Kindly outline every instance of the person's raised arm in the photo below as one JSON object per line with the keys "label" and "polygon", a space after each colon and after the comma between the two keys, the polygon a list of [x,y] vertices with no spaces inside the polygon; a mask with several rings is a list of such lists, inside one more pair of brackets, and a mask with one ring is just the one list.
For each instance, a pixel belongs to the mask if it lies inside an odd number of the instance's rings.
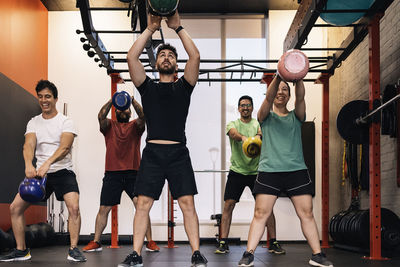
{"label": "person's raised arm", "polygon": [[131,78],[133,83],[134,83],[135,87],[139,87],[145,81],[146,77],[146,73],[144,67],[139,59],[140,56],[145,47],[147,42],[154,32],[160,28],[161,17],[150,14],[148,16],[148,25],[147,27],[136,40],[128,52],[127,57],[127,61]]}
{"label": "person's raised arm", "polygon": [[258,126],[257,133],[255,137],[257,137],[261,139],[262,139],[262,133],[261,128],[262,127]]}
{"label": "person's raised arm", "polygon": [[136,121],[138,128],[139,131],[144,131],[145,123],[145,117],[142,106],[135,100],[133,96],[132,97],[132,106],[133,106],[136,113],[137,113],[138,117],[137,121]]}
{"label": "person's raised arm", "polygon": [[264,121],[264,120],[269,114],[278,91],[279,85],[282,80],[279,75],[276,75],[269,86],[268,87],[266,92],[266,96],[263,102],[262,103],[260,108],[257,114],[257,118],[260,124]]}
{"label": "person's raised arm", "polygon": [[110,122],[107,118],[107,116],[111,108],[112,104],[112,100],[110,99],[107,103],[103,105],[98,114],[98,119],[100,127],[100,130],[103,132],[109,127],[110,123]]}
{"label": "person's raised arm", "polygon": [[27,133],[25,136],[25,140],[23,148],[23,154],[25,165],[25,176],[28,178],[32,178],[36,177],[37,173],[35,168],[32,163],[34,156],[35,149],[37,140],[36,138],[36,134],[34,133]]}
{"label": "person's raised arm", "polygon": [[168,27],[176,31],[178,35],[181,40],[185,50],[189,57],[184,70],[184,75],[185,79],[190,85],[194,86],[198,79],[199,73],[200,57],[200,53],[192,39],[187,32],[181,25],[180,18],[177,10],[173,16],[167,18],[167,23]]}
{"label": "person's raised arm", "polygon": [[302,121],[305,119],[305,114],[306,106],[304,96],[305,98],[305,89],[303,80],[300,80],[296,82],[295,89],[295,113],[298,119]]}

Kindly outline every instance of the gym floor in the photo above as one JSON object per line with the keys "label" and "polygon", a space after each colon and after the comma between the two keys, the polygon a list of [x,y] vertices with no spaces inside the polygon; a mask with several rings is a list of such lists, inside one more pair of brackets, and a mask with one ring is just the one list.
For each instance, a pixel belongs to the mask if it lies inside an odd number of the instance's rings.
{"label": "gym floor", "polygon": [[[66,260],[68,247],[66,246],[56,246],[32,249],[32,259],[28,262],[0,263],[0,266],[26,267],[27,265],[46,267],[55,266],[59,267],[75,265],[79,265],[87,267],[112,266],[116,267],[131,251],[131,246],[125,245],[118,249],[110,249],[104,246],[102,252],[94,253],[85,253],[88,261],[84,263],[71,263]],[[287,251],[286,255],[273,255],[267,252],[265,248],[258,247],[255,256],[255,266],[269,266],[286,267],[297,266],[295,267],[307,266],[310,254],[310,250],[307,244],[291,243],[282,245]],[[186,267],[190,266],[190,247],[186,244],[178,244],[179,248],[170,249],[164,248],[164,244],[160,244],[161,251],[157,253],[151,253],[143,251],[144,266],[149,267]],[[357,266],[370,267],[379,267],[400,266],[400,254],[391,259],[382,261],[373,261],[361,259],[363,255],[352,252],[331,248],[326,250],[329,259],[333,262],[336,267],[352,267]],[[210,244],[201,245],[201,250],[208,260],[208,267],[221,267],[236,266],[246,248],[245,243],[239,246],[235,245],[230,246],[230,253],[225,255],[220,255],[214,254],[215,246]]]}

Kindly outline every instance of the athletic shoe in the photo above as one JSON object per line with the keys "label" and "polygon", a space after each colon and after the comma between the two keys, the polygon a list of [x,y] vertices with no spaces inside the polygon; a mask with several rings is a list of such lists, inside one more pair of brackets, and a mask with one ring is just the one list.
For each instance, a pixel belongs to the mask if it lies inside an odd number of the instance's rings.
{"label": "athletic shoe", "polygon": [[95,243],[95,241],[91,241],[83,248],[83,252],[97,252],[102,251],[102,247],[100,243],[96,241]]}
{"label": "athletic shoe", "polygon": [[194,267],[206,267],[208,262],[206,258],[201,254],[199,250],[196,250],[193,254],[191,258],[191,266]]}
{"label": "athletic shoe", "polygon": [[246,266],[246,267],[250,266],[254,266],[254,255],[251,253],[247,251],[246,250],[243,254],[243,255],[240,261],[239,260],[238,266]]}
{"label": "athletic shoe", "polygon": [[157,245],[155,241],[152,240],[148,242],[145,249],[147,250],[145,251],[154,252],[159,252],[160,250],[160,249]]}
{"label": "athletic shoe", "polygon": [[28,248],[24,249],[26,250],[22,250],[14,249],[8,254],[1,256],[0,257],[0,262],[4,262],[21,261],[25,261],[31,259],[30,249]]}
{"label": "athletic shoe", "polygon": [[139,267],[143,266],[143,264],[142,257],[138,255],[136,251],[133,251],[132,253],[128,255],[122,263],[118,264],[118,267]]}
{"label": "athletic shoe", "polygon": [[275,241],[271,243],[270,242],[269,251],[270,253],[279,254],[285,254],[286,252],[280,245],[278,242],[279,241]]}
{"label": "athletic shoe", "polygon": [[74,249],[69,249],[68,253],[67,260],[77,262],[84,262],[88,260],[86,258],[77,247],[72,248]]}
{"label": "athletic shoe", "polygon": [[224,254],[229,253],[229,248],[228,243],[227,245],[225,241],[220,241],[219,244],[219,246],[215,251],[216,254]]}
{"label": "athletic shoe", "polygon": [[312,254],[312,256],[310,260],[309,259],[309,264],[313,266],[326,267],[333,267],[333,266],[332,262],[328,261],[325,254],[323,253],[320,253],[316,254]]}

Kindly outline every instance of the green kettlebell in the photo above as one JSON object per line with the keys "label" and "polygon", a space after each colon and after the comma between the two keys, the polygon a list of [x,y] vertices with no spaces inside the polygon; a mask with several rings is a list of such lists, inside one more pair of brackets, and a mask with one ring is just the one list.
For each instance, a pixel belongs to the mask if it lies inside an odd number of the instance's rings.
{"label": "green kettlebell", "polygon": [[172,16],[175,12],[177,8],[179,1],[180,0],[148,0],[150,13],[151,13],[158,16]]}

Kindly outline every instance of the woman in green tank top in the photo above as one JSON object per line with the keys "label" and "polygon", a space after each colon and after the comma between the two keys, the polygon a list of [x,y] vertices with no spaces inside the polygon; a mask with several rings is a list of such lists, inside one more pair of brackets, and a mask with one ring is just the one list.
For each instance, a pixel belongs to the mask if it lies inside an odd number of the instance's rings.
{"label": "woman in green tank top", "polygon": [[[255,210],[248,237],[247,248],[239,262],[239,266],[253,266],[254,252],[264,232],[265,223],[271,214],[275,202],[282,191],[286,191],[294,206],[300,220],[302,231],[312,250],[312,254],[309,264],[313,266],[333,266],[321,251],[320,242],[317,226],[313,215],[312,198],[310,190],[311,182],[308,177],[307,168],[304,162],[301,144],[301,125],[305,118],[306,105],[304,100],[305,92],[304,84],[302,80],[295,82],[295,108],[291,112],[287,108],[287,104],[290,98],[290,89],[288,84],[277,75],[269,86],[264,100],[258,112],[257,117],[261,126],[263,138],[259,167],[259,173],[253,191],[256,196]],[[309,179],[304,182],[298,183],[302,178]]]}

